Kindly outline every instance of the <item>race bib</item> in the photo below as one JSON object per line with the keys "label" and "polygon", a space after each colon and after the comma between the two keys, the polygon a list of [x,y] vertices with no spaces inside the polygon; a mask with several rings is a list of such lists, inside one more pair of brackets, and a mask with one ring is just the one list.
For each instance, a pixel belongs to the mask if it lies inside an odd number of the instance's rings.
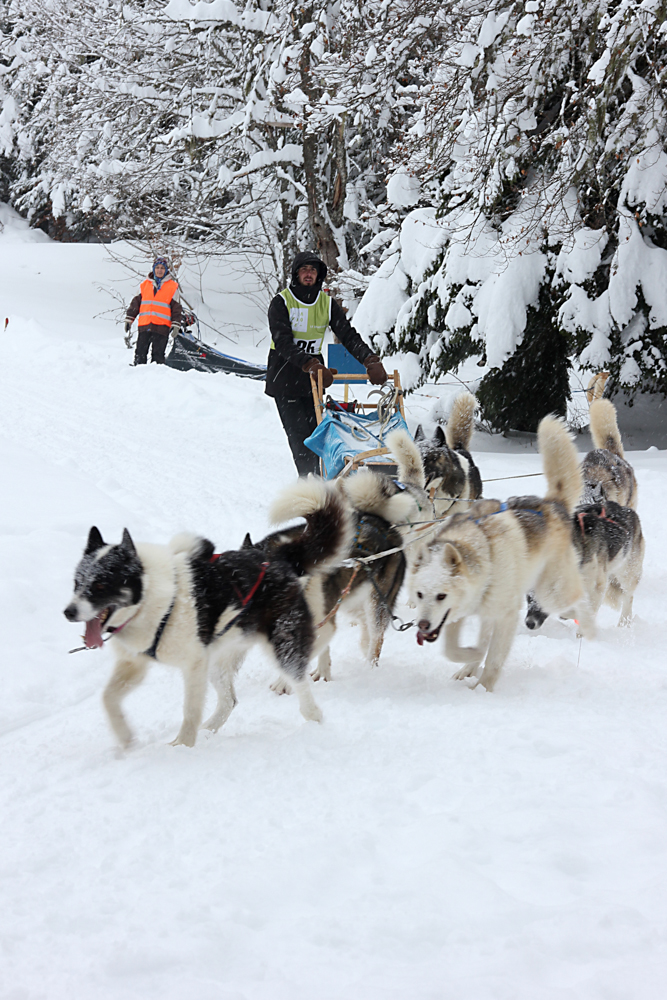
{"label": "race bib", "polygon": [[300,340],[296,341],[296,346],[301,350],[313,355],[321,353],[321,343],[323,338],[317,338],[319,339],[305,340]]}
{"label": "race bib", "polygon": [[308,308],[291,307],[290,310],[290,320],[293,333],[308,333]]}

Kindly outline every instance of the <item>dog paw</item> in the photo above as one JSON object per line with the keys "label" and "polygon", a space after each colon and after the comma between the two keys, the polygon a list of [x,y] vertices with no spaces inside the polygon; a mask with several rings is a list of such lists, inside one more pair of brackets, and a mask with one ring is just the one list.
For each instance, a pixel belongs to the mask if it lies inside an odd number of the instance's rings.
{"label": "dog paw", "polygon": [[302,713],[304,717],[307,721],[322,723],[323,719],[323,714],[320,708],[315,704],[314,704]]}
{"label": "dog paw", "polygon": [[270,690],[271,690],[278,695],[291,695],[292,690],[288,682],[282,677],[278,677],[270,686]]}
{"label": "dog paw", "polygon": [[585,623],[577,622],[576,638],[579,639],[585,638],[588,640],[594,640],[597,636],[597,627],[595,623]]}
{"label": "dog paw", "polygon": [[132,736],[128,741],[117,744],[113,749],[113,754],[116,760],[120,760],[124,759],[127,753],[135,751],[143,745],[143,743]]}
{"label": "dog paw", "polygon": [[196,730],[193,732],[189,729],[186,731],[181,731],[175,739],[168,744],[171,746],[176,746],[183,745],[189,747],[194,747],[197,735]]}
{"label": "dog paw", "polygon": [[213,733],[217,733],[222,724],[221,722],[217,720],[213,717],[203,722],[200,728]]}
{"label": "dog paw", "polygon": [[464,680],[468,678],[476,676],[476,668],[472,665],[468,665],[463,667],[452,675],[452,678],[456,680]]}
{"label": "dog paw", "polygon": [[332,678],[330,670],[322,668],[317,667],[311,674],[312,680],[315,682],[321,680],[325,682],[330,682]]}

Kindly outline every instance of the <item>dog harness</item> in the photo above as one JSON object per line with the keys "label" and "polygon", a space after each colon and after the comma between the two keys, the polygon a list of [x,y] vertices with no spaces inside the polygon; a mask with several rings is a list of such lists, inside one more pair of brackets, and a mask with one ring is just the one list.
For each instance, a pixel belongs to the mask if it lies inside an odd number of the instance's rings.
{"label": "dog harness", "polygon": [[158,646],[175,605],[176,598],[174,597],[168,610],[159,623],[153,642],[150,648],[144,651],[143,655],[147,656],[154,659],[158,659],[156,655]]}
{"label": "dog harness", "polygon": [[[246,609],[260,586],[265,576],[270,563],[268,560],[261,564],[258,576],[255,582],[244,598],[237,587],[234,588],[241,603],[241,608],[223,628],[222,630],[214,635],[215,639],[221,638],[233,627]],[[219,558],[219,554],[215,554],[211,558],[211,562],[215,561]]]}
{"label": "dog harness", "polygon": [[576,516],[580,528],[583,539],[585,536],[585,518],[588,516],[592,516],[599,520],[603,520],[620,528],[624,527],[606,515],[606,508],[602,506],[600,513],[588,510],[579,512]]}

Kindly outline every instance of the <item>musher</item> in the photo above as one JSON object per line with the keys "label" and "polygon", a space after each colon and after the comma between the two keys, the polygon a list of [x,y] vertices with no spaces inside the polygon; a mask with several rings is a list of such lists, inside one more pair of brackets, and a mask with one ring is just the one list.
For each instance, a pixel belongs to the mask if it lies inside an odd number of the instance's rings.
{"label": "musher", "polygon": [[125,334],[129,334],[134,319],[138,317],[138,336],[135,352],[134,365],[147,364],[148,351],[151,346],[151,361],[163,365],[170,332],[179,330],[183,313],[178,297],[178,282],[169,275],[169,266],[166,257],[157,257],[147,278],[141,285],[140,293],[134,297],[126,313],[125,326]]}
{"label": "musher", "polygon": [[312,251],[298,253],[293,262],[290,285],[275,296],[269,306],[268,317],[272,340],[267,365],[265,393],[274,398],[299,475],[319,474],[319,459],[303,442],[315,429],[317,424],[309,374],[322,370],[324,389],[332,384],[337,370],[325,367],[321,351],[324,337],[328,326],[347,350],[366,368],[370,384],[381,385],[387,381],[387,375],[378,355],[368,347],[348,320],[338,302],[321,289],[327,272],[326,264]]}

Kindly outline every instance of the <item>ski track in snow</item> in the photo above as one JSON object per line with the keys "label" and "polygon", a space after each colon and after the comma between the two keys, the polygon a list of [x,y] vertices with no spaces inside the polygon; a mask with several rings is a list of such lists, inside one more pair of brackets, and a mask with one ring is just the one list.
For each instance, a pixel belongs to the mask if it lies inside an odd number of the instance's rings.
{"label": "ski track in snow", "polygon": [[[632,629],[617,630],[612,610],[601,611],[599,638],[579,644],[572,624],[550,620],[537,636],[521,630],[493,695],[450,680],[453,668],[434,647],[417,648],[413,633],[388,635],[379,670],[370,670],[358,651],[358,631],[342,619],[333,647],[334,682],[314,688],[326,719],[321,726],[303,723],[294,699],[269,692],[272,669],[261,653],[251,653],[238,678],[238,706],[218,735],[202,734],[195,749],[167,746],[181,724],[180,674],[158,664],[126,704],[139,744],[126,755],[115,750],[99,699],[112,662],[108,651],[67,655],[79,636],[62,615],[86,532],[93,522],[113,541],[125,525],[139,540],[164,541],[183,528],[208,534],[220,549],[267,532],[267,504],[294,473],[275,409],[260,385],[226,376],[131,368],[120,332],[92,321],[87,337],[71,335],[67,303],[99,313],[98,292],[70,263],[69,246],[39,246],[59,290],[50,324],[28,298],[10,319],[11,348],[0,371],[0,451],[4,472],[0,522],[3,703],[0,707],[1,828],[0,995],[1,1000],[315,1000],[659,1000],[667,974],[667,788],[665,764],[667,532],[663,517],[667,456],[655,451],[634,453],[647,555]],[[539,471],[539,458],[525,448],[520,454],[485,452],[477,455],[484,478]],[[494,484],[488,495],[539,491],[539,479]],[[16,288],[12,244],[0,240],[5,280]],[[112,266],[91,246],[96,272]]]}

